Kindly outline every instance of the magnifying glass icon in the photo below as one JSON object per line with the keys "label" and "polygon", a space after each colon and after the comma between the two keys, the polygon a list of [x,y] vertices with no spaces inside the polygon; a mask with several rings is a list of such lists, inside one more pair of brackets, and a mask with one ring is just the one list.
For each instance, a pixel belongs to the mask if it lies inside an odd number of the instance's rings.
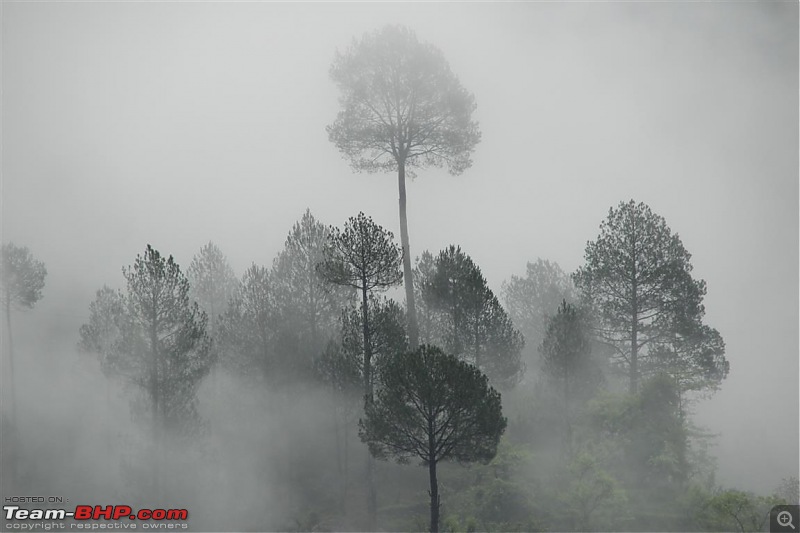
{"label": "magnifying glass icon", "polygon": [[779,525],[783,527],[789,526],[794,530],[796,529],[792,522],[792,514],[788,511],[782,511],[777,515],[776,519]]}

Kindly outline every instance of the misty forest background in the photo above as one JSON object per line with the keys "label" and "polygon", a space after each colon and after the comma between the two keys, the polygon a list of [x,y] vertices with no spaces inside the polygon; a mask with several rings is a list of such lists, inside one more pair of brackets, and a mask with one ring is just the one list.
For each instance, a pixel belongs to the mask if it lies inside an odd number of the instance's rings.
{"label": "misty forest background", "polygon": [[[469,172],[482,141],[474,98],[440,50],[404,26],[389,26],[361,35],[336,55],[329,73],[339,92],[340,113],[327,128],[331,150],[337,150],[367,180],[398,178],[401,220],[377,215],[366,202],[346,220],[320,220],[312,209],[273,223],[285,226],[286,238],[278,256],[236,272],[225,253],[226,242],[208,242],[191,257],[173,257],[171,250],[147,243],[132,251],[118,278],[98,279],[93,300],[73,303],[82,324],[78,330],[38,329],[37,308],[54,273],[25,242],[3,242],[3,365],[2,446],[3,495],[65,495],[75,504],[124,504],[142,508],[188,508],[192,529],[257,531],[418,530],[469,531],[763,531],[773,505],[799,502],[797,473],[774,478],[771,491],[719,484],[714,453],[715,435],[694,419],[696,407],[717,392],[735,367],[726,358],[725,334],[705,318],[706,282],[693,273],[692,256],[706,250],[687,250],[669,216],[636,199],[618,198],[585,239],[581,265],[572,273],[546,257],[532,257],[506,280],[488,279],[466,243],[445,239],[434,249],[420,250],[406,220],[406,183],[437,167],[456,175]],[[429,428],[413,428],[415,400],[441,401]],[[418,450],[419,435],[440,440],[439,455]],[[408,399],[398,395],[429,380],[432,388]],[[441,216],[460,208],[454,197],[441,199]],[[52,340],[43,353],[29,347],[39,334]],[[41,381],[18,380],[19,369],[36,369]],[[39,410],[61,413],[37,424]],[[487,234],[480,239],[504,242],[505,234]],[[86,262],[101,249],[79,251]]]}

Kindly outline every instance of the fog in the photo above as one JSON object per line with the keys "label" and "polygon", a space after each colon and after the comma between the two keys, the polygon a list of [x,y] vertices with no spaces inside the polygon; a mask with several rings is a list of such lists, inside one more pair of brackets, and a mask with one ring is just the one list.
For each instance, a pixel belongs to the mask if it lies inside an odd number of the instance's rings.
{"label": "fog", "polygon": [[[293,225],[307,208],[324,224],[340,225],[361,210],[399,236],[395,175],[354,173],[329,140],[325,129],[339,111],[338,90],[328,77],[334,54],[365,33],[391,23],[405,24],[440,49],[465,88],[474,94],[482,136],[471,168],[456,178],[438,169],[424,169],[407,185],[411,256],[457,243],[474,259],[497,295],[511,275],[524,275],[526,262],[546,257],[571,273],[583,264],[586,242],[594,239],[610,208],[633,197],[664,217],[692,255],[693,276],[706,281],[705,320],[722,334],[731,371],[718,392],[696,404],[694,421],[713,434],[717,484],[765,495],[800,470],[798,303],[798,8],[796,3],[345,3],[70,3],[16,2],[2,4],[2,241],[26,246],[48,269],[43,299],[31,310],[12,313],[18,428],[24,454],[17,466],[26,478],[20,486],[3,486],[4,495],[63,495],[73,504],[129,504],[147,501],[120,462],[144,465],[148,443],[131,417],[130,390],[104,376],[95,357],[77,351],[78,333],[99,287],[125,288],[122,272],[149,243],[185,268],[203,245],[212,240],[226,255],[238,278],[252,262],[270,267]],[[200,389],[200,411],[208,427],[203,447],[177,456],[163,483],[170,501],[153,504],[190,508],[200,527],[212,530],[305,530],[312,509],[302,504],[337,498],[313,491],[335,486],[330,462],[330,413],[321,412],[327,390],[313,387],[291,398],[223,375]],[[427,501],[425,469],[382,464],[379,476],[418,480],[423,518]],[[352,478],[359,477],[364,455],[352,426]],[[353,522],[328,524],[334,529],[357,527],[361,501],[352,495]]]}

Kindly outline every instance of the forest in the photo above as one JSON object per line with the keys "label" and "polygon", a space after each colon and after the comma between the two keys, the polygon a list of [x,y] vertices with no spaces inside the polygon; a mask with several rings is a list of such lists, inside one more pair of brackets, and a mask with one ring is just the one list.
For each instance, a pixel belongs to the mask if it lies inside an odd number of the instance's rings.
{"label": "forest", "polygon": [[[92,452],[102,475],[45,460],[49,447],[20,422],[14,368],[26,354],[15,345],[15,322],[20,313],[35,315],[37,302],[47,296],[47,267],[22,242],[2,244],[2,301],[5,320],[2,444],[3,495],[42,494],[54,469],[77,481],[72,503],[123,504],[138,508],[187,508],[192,531],[766,531],[773,507],[800,503],[797,475],[778,479],[769,495],[717,483],[712,434],[693,419],[696,406],[719,390],[732,370],[723,336],[705,317],[706,281],[693,274],[692,255],[665,218],[644,202],[621,197],[587,238],[581,266],[571,273],[546,257],[530,257],[523,274],[490,281],[463,242],[441,242],[437,249],[417,250],[408,227],[406,182],[436,167],[458,176],[468,171],[482,140],[474,97],[461,83],[441,51],[406,27],[393,25],[365,34],[335,56],[329,75],[339,91],[340,112],[327,129],[329,141],[356,173],[389,173],[399,185],[399,237],[392,232],[398,220],[374,218],[368,205],[345,220],[321,220],[309,209],[287,224],[284,247],[272,261],[236,273],[225,253],[226,242],[208,242],[188,259],[143,242],[116,278],[99,282],[84,323],[71,338],[98,401],[85,416],[103,430],[92,433]],[[57,438],[61,445],[77,449],[83,425],[66,423]],[[96,501],[98,486],[114,489]]]}

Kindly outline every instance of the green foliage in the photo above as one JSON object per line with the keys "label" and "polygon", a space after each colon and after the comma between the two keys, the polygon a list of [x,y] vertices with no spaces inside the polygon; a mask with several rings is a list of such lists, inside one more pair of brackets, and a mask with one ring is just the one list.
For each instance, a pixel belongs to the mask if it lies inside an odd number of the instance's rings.
{"label": "green foliage", "polygon": [[622,460],[629,479],[637,488],[664,495],[664,490],[677,488],[687,477],[688,467],[686,456],[688,437],[686,425],[678,410],[678,393],[674,384],[668,376],[662,375],[647,380],[638,395],[617,397],[607,396],[602,400],[593,403],[590,418],[595,429],[617,441],[624,453]]}
{"label": "green foliage", "polygon": [[378,391],[374,402],[366,402],[364,419],[359,421],[359,437],[367,444],[372,455],[381,459],[395,458],[401,464],[412,458],[420,459],[423,466],[428,466],[430,482],[430,531],[438,531],[440,502],[436,469],[440,461],[452,460],[462,463],[481,461],[488,462],[495,456],[499,440],[506,427],[507,421],[502,415],[500,396],[488,383],[488,378],[475,367],[444,353],[437,347],[424,345],[415,351],[393,357],[386,362],[381,371],[381,387]]}
{"label": "green foliage", "polygon": [[493,383],[508,389],[518,382],[524,371],[521,354],[525,342],[522,336],[514,327],[510,319],[489,287],[479,268],[461,248],[451,245],[434,259],[427,251],[417,263],[416,275],[421,305],[420,317],[431,318],[426,325],[423,339],[443,346],[447,351],[473,363],[490,377]]}
{"label": "green foliage", "polygon": [[342,108],[333,124],[327,127],[329,139],[350,161],[355,170],[372,172],[397,170],[400,165],[415,167],[446,165],[452,174],[459,174],[471,165],[470,155],[481,138],[478,126],[470,117],[476,107],[473,96],[464,89],[439,50],[430,44],[419,42],[413,31],[401,26],[387,26],[357,40],[343,53],[337,53],[330,71],[331,77],[340,90]]}
{"label": "green foliage", "polygon": [[488,385],[488,379],[476,368],[432,346],[423,346],[416,351],[392,358],[384,367],[381,374],[382,388],[377,392],[374,404],[366,408],[365,418],[360,423],[360,437],[368,444],[372,455],[384,459],[393,457],[402,463],[413,457],[427,464],[444,460],[455,460],[459,462],[489,461],[494,457],[499,439],[506,427],[506,420],[502,415],[500,394]]}
{"label": "green foliage", "polygon": [[765,497],[756,495],[738,490],[725,490],[719,492],[712,497],[708,503],[709,512],[707,516],[710,521],[705,524],[711,528],[729,531],[738,531],[742,533],[756,531],[763,531],[769,520],[770,508],[783,502],[774,497]]}
{"label": "green foliage", "polygon": [[689,526],[691,512],[683,498],[692,473],[689,432],[686,420],[680,413],[678,389],[669,375],[657,375],[645,381],[637,395],[623,395],[601,394],[590,403],[579,439],[584,449],[601,461],[603,467],[627,493],[632,525],[647,524],[648,529],[669,530],[682,530]]}
{"label": "green foliage", "polygon": [[1,248],[2,262],[2,269],[0,273],[0,280],[2,284],[2,292],[0,296],[2,302],[6,308],[15,307],[19,309],[32,308],[36,302],[41,299],[47,273],[44,263],[35,259],[27,247],[18,246],[12,243],[4,243]]}
{"label": "green foliage", "polygon": [[472,492],[474,498],[471,509],[478,522],[492,529],[505,530],[520,529],[519,525],[529,522],[533,513],[534,505],[531,494],[526,491],[526,487],[518,481],[509,479],[506,477],[492,476],[487,478],[478,486]]}
{"label": "green foliage", "polygon": [[447,487],[448,502],[445,511],[454,531],[537,531],[543,529],[540,520],[540,508],[545,491],[537,483],[538,476],[535,472],[536,461],[528,446],[512,444],[505,435],[500,441],[495,457],[488,464],[474,463],[465,468],[448,468],[441,471],[442,484]]}
{"label": "green foliage", "polygon": [[558,528],[581,531],[615,529],[623,525],[627,513],[628,503],[626,494],[617,481],[601,464],[597,457],[584,450],[576,456],[567,466],[568,477],[565,489],[558,496],[565,514],[558,517],[562,525]]}
{"label": "green foliage", "polygon": [[[702,300],[706,292],[705,282],[693,280],[691,258],[677,234],[673,234],[662,217],[653,213],[647,205],[632,200],[609,210],[609,215],[600,227],[600,234],[595,241],[586,244],[585,265],[576,272],[573,280],[598,321],[596,332],[613,349],[616,362],[628,374],[631,392],[636,392],[640,378],[665,370],[681,375],[679,383],[691,384],[692,388],[711,386],[725,378],[729,367],[723,356],[724,346],[717,332],[702,325],[704,311]],[[666,364],[668,358],[691,362]],[[705,379],[698,384],[696,376],[701,376]]]}
{"label": "green foliage", "polygon": [[454,533],[462,531],[462,527],[457,517],[451,515],[447,515],[443,520],[441,526],[441,531],[445,533]]}

